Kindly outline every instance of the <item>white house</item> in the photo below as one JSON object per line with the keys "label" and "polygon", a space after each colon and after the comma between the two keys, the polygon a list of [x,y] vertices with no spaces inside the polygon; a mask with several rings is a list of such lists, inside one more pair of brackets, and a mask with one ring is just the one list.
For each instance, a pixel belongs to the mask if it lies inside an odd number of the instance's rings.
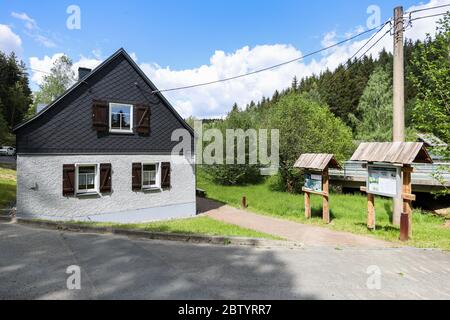
{"label": "white house", "polygon": [[103,221],[114,222],[138,222],[191,216],[196,215],[194,158],[188,152],[172,155],[172,149],[180,142],[172,140],[172,133],[179,128],[185,130],[191,138],[192,151],[194,140],[193,130],[185,122],[124,50],[120,49],[94,70],[80,69],[78,82],[31,119],[14,128],[17,141],[17,216],[57,220]]}

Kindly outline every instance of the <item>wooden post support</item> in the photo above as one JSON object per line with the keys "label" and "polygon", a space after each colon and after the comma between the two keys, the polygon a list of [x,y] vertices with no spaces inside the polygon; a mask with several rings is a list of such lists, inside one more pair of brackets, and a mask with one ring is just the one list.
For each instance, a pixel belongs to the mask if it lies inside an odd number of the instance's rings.
{"label": "wooden post support", "polygon": [[323,219],[324,223],[329,224],[330,222],[329,198],[329,179],[328,168],[329,167],[325,168],[322,174],[323,180],[322,178],[323,183],[322,188],[322,192],[324,193],[323,198]]}
{"label": "wooden post support", "polygon": [[242,199],[242,208],[245,209],[247,208],[247,200],[245,196],[243,196]]}
{"label": "wooden post support", "polygon": [[404,213],[402,213],[400,223],[400,240],[403,241],[407,241],[410,239],[409,234],[409,228],[410,230],[409,221],[409,215]]}
{"label": "wooden post support", "polygon": [[[405,235],[401,235],[402,241],[406,241],[412,237],[412,202],[411,197],[408,196],[412,194],[411,178],[411,174],[413,170],[410,166],[406,166],[402,168],[403,176],[403,180],[402,193],[406,196],[402,196],[403,200],[403,213],[405,216],[401,221],[401,230],[408,233],[406,238]],[[406,217],[407,214],[407,219]]]}
{"label": "wooden post support", "polygon": [[306,219],[310,219],[311,217],[311,211],[310,198],[310,194],[307,192],[304,193],[305,201],[305,217]]}
{"label": "wooden post support", "polygon": [[375,221],[375,212],[374,195],[369,193],[367,194],[368,202],[368,212],[367,225],[368,229],[373,230],[375,230],[376,226]]}

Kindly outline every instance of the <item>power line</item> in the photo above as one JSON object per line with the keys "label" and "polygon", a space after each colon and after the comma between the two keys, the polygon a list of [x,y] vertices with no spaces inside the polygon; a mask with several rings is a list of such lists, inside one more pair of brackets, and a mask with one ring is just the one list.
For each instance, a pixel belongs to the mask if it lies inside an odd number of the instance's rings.
{"label": "power line", "polygon": [[445,4],[447,5],[441,5],[428,8],[419,9],[407,12],[404,13],[406,14],[411,14],[413,13],[426,11],[442,8],[446,7],[450,7],[450,4]]}
{"label": "power line", "polygon": [[358,61],[363,57],[373,48],[386,36],[390,33],[391,29],[391,28],[385,32],[381,37],[366,50],[357,60]]}
{"label": "power line", "polygon": [[[357,50],[348,60],[349,61],[353,60],[358,54],[361,51],[383,30],[384,26],[385,26],[391,22],[389,19],[384,25],[383,27],[379,29],[376,33],[374,33],[368,41],[364,43],[364,45]],[[389,28],[388,33],[392,28],[393,27]],[[363,55],[368,52],[367,50]],[[383,35],[381,38],[382,38],[385,36]],[[380,41],[378,40],[376,43],[377,43]],[[372,47],[369,49],[370,50]]]}
{"label": "power line", "polygon": [[[24,68],[27,70],[30,70],[34,72],[42,73],[48,75],[52,75],[52,73],[51,72],[43,71],[41,70],[28,67]],[[74,77],[69,77],[72,79],[70,80],[77,81]]]}
{"label": "power line", "polygon": [[302,60],[306,58],[328,50],[355,39],[365,34],[369,33],[385,26],[388,22],[388,21],[378,26],[365,31],[341,41],[334,44],[307,54],[297,58],[274,65],[264,68],[247,73],[227,78],[197,84],[179,87],[167,89],[157,90],[153,91],[152,93],[164,92],[181,90],[210,85],[213,84],[224,82],[240,78],[270,70],[289,64],[295,62]]}
{"label": "power line", "polygon": [[31,70],[32,71],[46,74],[51,75],[51,73],[49,72],[36,69],[28,67],[26,67],[27,70]]}
{"label": "power line", "polygon": [[[297,58],[264,68],[236,76],[226,78],[197,84],[152,91],[152,94],[156,93],[182,90],[187,89],[225,82],[256,74],[270,70],[305,59],[306,58],[328,50],[341,45],[373,31],[377,30],[365,44],[356,51],[348,61],[350,61],[380,33],[387,24],[391,23],[391,18],[389,20],[376,27],[367,30],[334,44],[309,53]],[[413,21],[445,15],[449,13],[449,11],[441,13],[419,17],[411,18],[411,14],[424,11],[446,7],[450,7],[450,4],[415,10],[410,12],[406,12],[405,14],[409,14],[409,24]],[[392,27],[356,60],[357,61],[359,60],[386,36],[392,29]],[[25,68],[32,71],[51,75],[51,73],[33,68]]]}
{"label": "power line", "polygon": [[[361,33],[349,38],[332,45],[310,53],[298,58],[294,59],[275,65],[244,74],[236,76],[213,81],[207,82],[191,85],[167,89],[157,90],[153,91],[152,93],[164,92],[181,90],[205,86],[209,85],[228,81],[244,77],[266,71],[301,60],[305,58],[330,49],[352,40],[363,35],[373,31],[379,29],[377,33],[379,33],[385,25],[391,21],[390,19],[382,24],[374,28],[365,31]],[[445,13],[436,14],[420,17],[415,18],[410,20],[410,22],[417,20],[434,17],[447,14]],[[413,12],[417,12],[445,7],[450,5],[443,5],[409,12],[410,16]],[[359,59],[360,59],[387,35],[392,29],[391,27],[390,30],[384,35],[362,55]],[[363,46],[359,51],[369,43],[376,35],[375,33]]]}
{"label": "power line", "polygon": [[423,19],[429,18],[433,17],[442,16],[446,15],[450,13],[450,11],[445,11],[447,12],[444,12],[436,14],[424,16],[418,17],[411,19],[410,18],[410,22]]}
{"label": "power line", "polygon": [[[346,61],[348,62],[343,65],[347,65],[347,66],[344,71],[345,72],[349,71],[352,68],[372,49],[386,36],[389,34],[394,27],[392,26],[374,43],[359,57],[356,60],[352,61],[354,57],[356,57],[360,51],[370,43],[376,36],[376,35],[380,33],[383,28],[381,29],[375,34],[361,47],[355,52],[351,58]],[[333,82],[337,76],[338,73],[333,73],[331,77],[330,81]]]}

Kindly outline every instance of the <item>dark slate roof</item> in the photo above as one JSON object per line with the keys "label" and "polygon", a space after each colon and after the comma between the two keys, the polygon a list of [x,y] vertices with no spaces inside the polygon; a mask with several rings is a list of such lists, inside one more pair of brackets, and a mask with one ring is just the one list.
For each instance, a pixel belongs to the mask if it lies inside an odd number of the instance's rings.
{"label": "dark slate roof", "polygon": [[45,112],[56,104],[67,95],[73,91],[73,90],[87,82],[93,75],[103,69],[107,65],[115,58],[120,55],[123,55],[133,67],[153,90],[151,91],[156,93],[179,119],[183,124],[185,128],[192,132],[193,130],[176,111],[167,99],[160,93],[156,87],[123,48],[121,48],[112,55],[93,70],[81,81],[77,81],[72,87],[67,90],[60,96],[34,116],[28,120],[21,123],[14,127],[13,130],[14,132],[20,128],[31,122],[37,118]]}
{"label": "dark slate roof", "polygon": [[[120,49],[101,64],[82,80],[76,83],[68,90],[31,119],[15,127],[18,153],[145,153],[169,153],[178,142],[171,142],[171,135],[174,130],[183,128],[188,130],[193,138],[193,129],[186,123],[162,94],[158,92],[155,86],[123,49]],[[144,137],[137,135],[117,135],[109,134],[101,136],[92,128],[92,102],[96,99],[134,104],[146,104],[151,106],[151,129],[150,136]]]}

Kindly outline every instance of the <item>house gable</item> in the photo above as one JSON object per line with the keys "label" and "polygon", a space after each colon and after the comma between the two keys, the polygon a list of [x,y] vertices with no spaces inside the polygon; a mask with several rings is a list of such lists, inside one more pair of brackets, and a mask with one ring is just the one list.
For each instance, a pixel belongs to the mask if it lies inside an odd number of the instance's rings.
{"label": "house gable", "polygon": [[[76,84],[39,114],[32,119],[20,125],[15,128],[18,153],[59,154],[168,154],[178,142],[171,142],[172,132],[177,129],[185,129],[190,132],[193,146],[193,131],[176,112],[167,100],[159,93],[153,93],[157,89],[122,48],[81,81]],[[147,105],[150,109],[150,131],[148,135],[128,134],[99,133],[93,126],[92,117],[93,103],[98,100],[135,105]]]}

